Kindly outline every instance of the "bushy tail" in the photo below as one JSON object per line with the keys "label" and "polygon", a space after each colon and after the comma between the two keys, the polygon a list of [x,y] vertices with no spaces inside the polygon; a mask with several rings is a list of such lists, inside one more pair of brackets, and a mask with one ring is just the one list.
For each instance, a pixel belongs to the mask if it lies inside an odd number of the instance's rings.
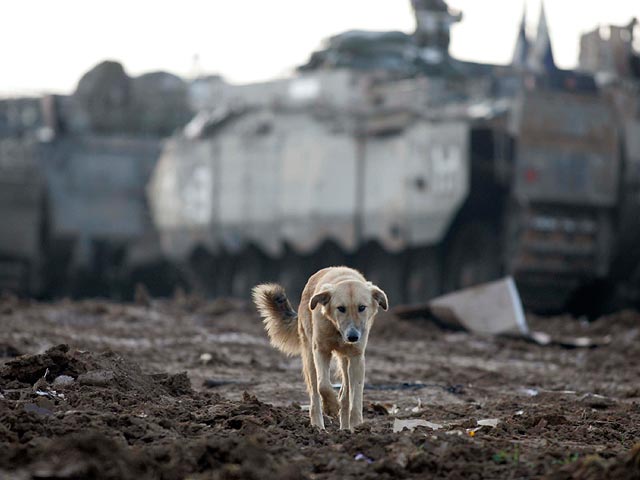
{"label": "bushy tail", "polygon": [[252,294],[254,303],[263,319],[264,324],[272,345],[284,353],[290,355],[295,355],[300,354],[300,342],[298,332],[298,323],[297,314],[290,303],[282,286],[275,284],[262,284],[253,288]]}

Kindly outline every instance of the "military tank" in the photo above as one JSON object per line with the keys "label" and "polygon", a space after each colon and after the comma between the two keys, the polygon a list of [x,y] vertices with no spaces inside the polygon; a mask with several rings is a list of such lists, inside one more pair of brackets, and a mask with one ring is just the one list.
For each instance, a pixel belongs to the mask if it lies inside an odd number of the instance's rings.
{"label": "military tank", "polygon": [[332,264],[347,264],[360,269],[398,302],[421,302],[441,293],[510,274],[516,278],[528,308],[561,309],[577,288],[609,274],[619,183],[620,159],[618,131],[612,109],[589,75],[562,71],[538,72],[458,61],[448,56],[449,26],[462,18],[442,2],[414,1],[418,28],[415,35],[351,31],[331,38],[293,78],[245,86],[229,86],[211,109],[201,111],[184,131],[167,142],[148,188],[154,222],[159,232],[164,253],[187,274],[193,287],[209,294],[246,296],[254,283],[278,279],[296,296],[313,270]]}
{"label": "military tank", "polygon": [[[527,289],[529,304],[549,306],[551,297],[563,302],[578,285],[608,272],[613,215],[617,197],[619,163],[617,137],[610,108],[596,94],[545,90],[523,91],[515,97],[476,104],[429,105],[428,95],[418,103],[426,78],[373,82],[368,74],[348,72],[305,75],[280,84],[273,104],[212,113],[213,121],[191,136],[176,136],[167,143],[149,185],[150,204],[165,253],[191,273],[194,284],[211,294],[246,295],[254,282],[275,278],[297,292],[311,272],[324,265],[346,263],[360,268],[398,301],[423,301],[439,293],[511,274]],[[402,90],[410,101],[403,105],[397,90]]]}
{"label": "military tank", "polygon": [[70,296],[96,296],[131,297],[136,281],[144,281],[154,294],[168,294],[179,281],[165,266],[148,210],[145,188],[160,151],[163,136],[184,125],[192,115],[188,102],[186,81],[169,74],[158,72],[130,78],[119,63],[107,61],[99,64],[81,79],[75,92],[68,96],[55,95],[36,98],[16,98],[0,100],[0,217],[4,226],[0,231],[0,289],[41,297]]}

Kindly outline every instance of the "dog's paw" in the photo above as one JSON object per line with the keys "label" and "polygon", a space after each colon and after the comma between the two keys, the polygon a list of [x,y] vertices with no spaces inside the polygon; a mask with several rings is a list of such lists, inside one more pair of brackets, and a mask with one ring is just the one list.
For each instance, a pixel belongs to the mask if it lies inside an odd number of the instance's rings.
{"label": "dog's paw", "polygon": [[326,415],[333,418],[338,418],[340,410],[339,404],[336,396],[332,391],[331,394],[325,395],[322,396],[323,404],[323,410]]}

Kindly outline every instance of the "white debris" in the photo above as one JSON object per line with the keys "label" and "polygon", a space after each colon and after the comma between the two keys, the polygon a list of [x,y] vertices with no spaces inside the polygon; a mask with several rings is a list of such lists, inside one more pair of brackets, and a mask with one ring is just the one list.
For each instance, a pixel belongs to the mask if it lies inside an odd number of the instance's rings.
{"label": "white debris", "polygon": [[538,395],[539,393],[540,392],[536,389],[532,388],[522,388],[520,391],[528,396],[534,397]]}
{"label": "white debris", "polygon": [[443,427],[443,425],[419,419],[413,419],[405,420],[395,419],[393,426],[393,432],[395,433],[403,431],[405,428],[412,431],[417,427],[424,426],[432,429],[433,430],[437,430]]}
{"label": "white debris", "polygon": [[498,423],[499,423],[499,419],[495,418],[490,418],[492,419],[482,419],[477,421],[477,425],[482,426],[488,426],[493,428],[497,427]]}
{"label": "white debris", "polygon": [[202,353],[200,357],[200,361],[205,364],[208,364],[213,358],[213,356],[209,353]]}

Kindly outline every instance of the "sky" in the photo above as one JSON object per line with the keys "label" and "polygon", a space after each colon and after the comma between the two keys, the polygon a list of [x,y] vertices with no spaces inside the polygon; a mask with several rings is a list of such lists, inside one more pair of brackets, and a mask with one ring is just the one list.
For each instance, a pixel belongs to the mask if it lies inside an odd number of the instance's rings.
{"label": "sky", "polygon": [[[161,69],[187,77],[214,72],[235,83],[245,83],[285,76],[305,61],[326,37],[350,29],[413,31],[415,25],[409,0],[233,0],[113,0],[106,2],[79,0],[15,0],[0,2],[0,96],[51,92],[72,93],[81,75],[101,61],[107,59],[121,61],[130,76]],[[512,56],[519,24],[524,8],[524,0],[448,0],[450,7],[463,11],[463,21],[452,29],[451,54],[458,59],[500,64],[508,63]],[[545,5],[556,61],[561,68],[571,68],[577,64],[580,34],[593,29],[600,24],[626,24],[634,16],[640,17],[640,0],[546,0]],[[534,34],[541,0],[529,0],[528,5],[528,28]]]}

